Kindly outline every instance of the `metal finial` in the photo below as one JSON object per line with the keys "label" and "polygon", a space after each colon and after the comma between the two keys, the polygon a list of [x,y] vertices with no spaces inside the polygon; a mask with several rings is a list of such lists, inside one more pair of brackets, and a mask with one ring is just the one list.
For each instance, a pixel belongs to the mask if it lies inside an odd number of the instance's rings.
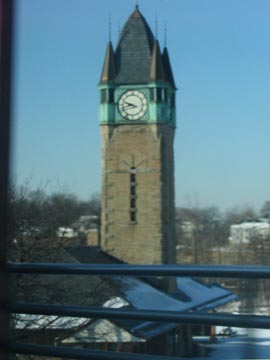
{"label": "metal finial", "polygon": [[111,41],[111,15],[109,12],[109,41]]}
{"label": "metal finial", "polygon": [[158,27],[157,14],[155,14],[155,36],[157,40],[158,38]]}
{"label": "metal finial", "polygon": [[167,25],[165,21],[164,26],[164,47],[168,46],[167,45]]}
{"label": "metal finial", "polygon": [[135,10],[138,10],[139,8],[138,0],[136,0],[135,5]]}

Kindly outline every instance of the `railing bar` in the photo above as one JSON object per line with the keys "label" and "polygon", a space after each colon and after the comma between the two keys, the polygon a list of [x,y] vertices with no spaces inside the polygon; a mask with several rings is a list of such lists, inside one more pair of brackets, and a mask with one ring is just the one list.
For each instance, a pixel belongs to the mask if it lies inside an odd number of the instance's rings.
{"label": "railing bar", "polygon": [[113,265],[103,264],[63,264],[58,263],[54,264],[44,263],[9,263],[8,268],[12,273],[24,273],[47,274],[52,274],[65,275],[69,274],[78,275],[116,275],[139,276],[182,276],[210,277],[221,278],[241,278],[258,279],[256,278],[270,279],[270,266],[262,266],[254,265],[246,266],[237,265],[239,266],[207,265],[135,265],[117,264]]}
{"label": "railing bar", "polygon": [[55,347],[51,346],[39,345],[26,344],[18,343],[14,343],[10,345],[10,351],[14,353],[23,354],[28,354],[40,356],[48,356],[57,358],[85,360],[143,360],[174,360],[177,358],[167,356],[151,355],[130,353],[124,352],[119,352],[95,350],[90,350],[75,348],[59,346]]}
{"label": "railing bar", "polygon": [[162,322],[171,323],[188,323],[193,324],[216,325],[250,328],[270,329],[270,316],[246,315],[236,315],[225,313],[216,313],[212,314],[206,313],[170,311],[143,310],[131,309],[110,309],[98,307],[65,306],[61,305],[33,304],[15,304],[11,306],[11,312],[16,313],[59,316],[64,317],[68,316],[72,317],[89,318],[118,319]]}

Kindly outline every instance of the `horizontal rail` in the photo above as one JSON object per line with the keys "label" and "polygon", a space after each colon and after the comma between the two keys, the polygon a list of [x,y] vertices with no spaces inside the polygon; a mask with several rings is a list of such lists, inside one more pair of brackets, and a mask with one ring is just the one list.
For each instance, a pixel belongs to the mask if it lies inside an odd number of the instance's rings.
{"label": "horizontal rail", "polygon": [[67,359],[90,360],[88,359],[97,360],[161,360],[174,360],[177,358],[173,357],[154,355],[139,354],[122,352],[105,351],[95,350],[90,350],[75,348],[60,346],[55,347],[51,346],[39,345],[26,344],[18,343],[14,343],[9,346],[10,352],[21,354],[27,354],[39,356],[47,356],[56,358]]}
{"label": "horizontal rail", "polygon": [[11,273],[52,274],[66,275],[70,274],[77,275],[115,275],[138,276],[146,277],[147,276],[178,276],[182,277],[187,276],[203,277],[228,278],[270,279],[270,266],[249,265],[249,266],[234,265],[230,266],[216,265],[135,265],[117,264],[113,265],[103,264],[69,264],[57,263],[53,264],[45,263],[8,263],[8,269]]}
{"label": "horizontal rail", "polygon": [[270,329],[270,316],[246,315],[234,315],[226,313],[222,313],[208,314],[208,313],[169,311],[144,310],[126,309],[115,309],[109,308],[73,306],[34,304],[13,304],[10,309],[14,313],[33,314],[44,315],[80,317],[81,318],[91,318],[116,319],[152,321],[171,323],[186,323],[193,324],[216,325],[250,328]]}

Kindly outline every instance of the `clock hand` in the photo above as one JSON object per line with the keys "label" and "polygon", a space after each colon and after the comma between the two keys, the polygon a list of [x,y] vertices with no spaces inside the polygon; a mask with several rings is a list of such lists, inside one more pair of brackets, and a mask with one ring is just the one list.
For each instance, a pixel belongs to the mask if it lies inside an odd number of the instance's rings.
{"label": "clock hand", "polygon": [[137,106],[131,103],[125,102],[123,107],[124,109],[131,108],[136,108]]}

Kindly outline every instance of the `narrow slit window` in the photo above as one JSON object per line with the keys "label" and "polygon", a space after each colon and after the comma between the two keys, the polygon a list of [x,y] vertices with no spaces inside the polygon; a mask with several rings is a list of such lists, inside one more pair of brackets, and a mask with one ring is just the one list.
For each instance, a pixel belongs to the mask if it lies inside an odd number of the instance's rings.
{"label": "narrow slit window", "polygon": [[108,100],[109,103],[114,103],[114,89],[109,89]]}
{"label": "narrow slit window", "polygon": [[136,208],[136,199],[135,198],[131,198],[130,202],[130,206],[131,208],[132,209]]}
{"label": "narrow slit window", "polygon": [[114,103],[114,89],[102,89],[101,92],[101,103]]}
{"label": "narrow slit window", "polygon": [[130,221],[135,222],[136,222],[136,211],[131,211],[130,214]]}
{"label": "narrow slit window", "polygon": [[168,97],[167,88],[164,88],[163,91],[163,101],[166,102],[168,101]]}
{"label": "narrow slit window", "polygon": [[154,88],[150,88],[150,101],[153,102],[155,101],[155,89]]}
{"label": "narrow slit window", "polygon": [[156,100],[157,102],[161,102],[162,100],[162,88],[157,88],[156,91]]}
{"label": "narrow slit window", "polygon": [[107,100],[107,90],[106,89],[102,89],[101,92],[101,103],[105,103]]}
{"label": "narrow slit window", "polygon": [[130,221],[132,222],[136,222],[136,185],[137,187],[136,180],[136,169],[135,167],[131,167],[130,170]]}

